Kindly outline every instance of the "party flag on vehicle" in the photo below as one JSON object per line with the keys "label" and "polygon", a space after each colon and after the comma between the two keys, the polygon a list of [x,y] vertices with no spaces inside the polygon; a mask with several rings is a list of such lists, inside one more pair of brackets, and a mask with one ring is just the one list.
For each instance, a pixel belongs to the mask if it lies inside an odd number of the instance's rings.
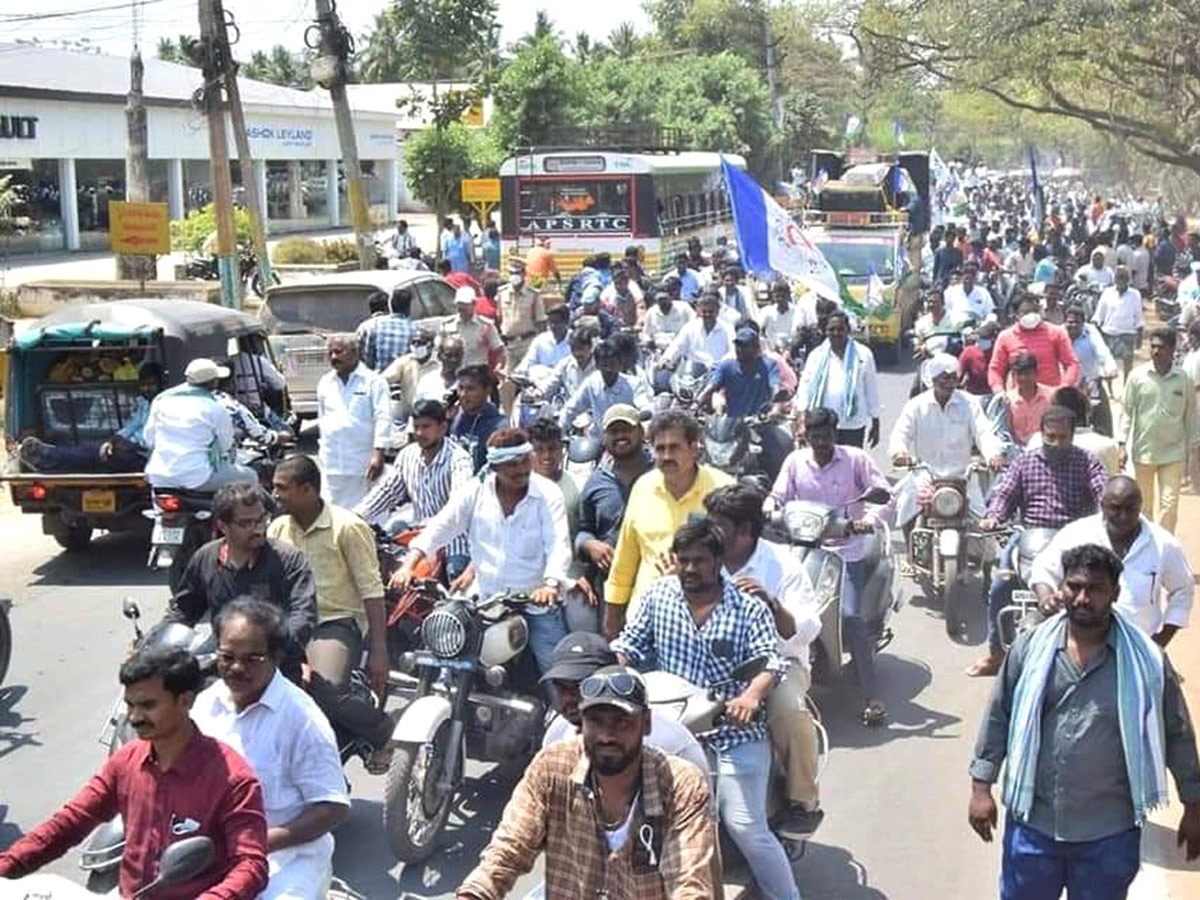
{"label": "party flag on vehicle", "polygon": [[747,270],[761,272],[775,271],[798,281],[819,295],[844,304],[843,294],[849,295],[832,266],[791,215],[768,194],[748,175],[722,158],[722,170],[732,209],[738,246],[741,252],[743,265]]}
{"label": "party flag on vehicle", "polygon": [[863,304],[868,310],[876,308],[884,303],[883,293],[884,287],[884,283],[882,279],[877,273],[873,265],[869,269],[866,291],[863,300]]}

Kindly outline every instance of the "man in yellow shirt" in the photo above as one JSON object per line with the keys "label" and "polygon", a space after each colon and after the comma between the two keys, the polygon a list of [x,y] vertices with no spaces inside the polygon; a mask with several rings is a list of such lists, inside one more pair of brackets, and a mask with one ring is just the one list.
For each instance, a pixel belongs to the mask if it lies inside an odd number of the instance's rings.
{"label": "man in yellow shirt", "polygon": [[644,475],[634,484],[626,508],[605,589],[604,631],[610,640],[618,635],[641,594],[670,567],[670,547],[676,531],[693,513],[704,515],[704,498],[714,489],[732,483],[732,478],[720,470],[699,463],[701,427],[694,417],[680,410],[670,410],[655,417],[649,428],[649,439],[654,456],[655,470]]}
{"label": "man in yellow shirt", "polygon": [[283,513],[268,527],[268,536],[294,547],[305,555],[316,580],[318,625],[306,649],[305,685],[337,730],[340,744],[348,734],[368,741],[374,749],[367,763],[368,771],[380,775],[390,763],[393,722],[381,709],[350,690],[351,672],[361,664],[365,631],[369,639],[368,670],[372,687],[381,705],[385,697],[389,664],[386,637],[386,613],[376,545],[370,526],[355,514],[321,500],[321,472],[309,456],[295,455],[280,462],[273,475],[274,494]]}

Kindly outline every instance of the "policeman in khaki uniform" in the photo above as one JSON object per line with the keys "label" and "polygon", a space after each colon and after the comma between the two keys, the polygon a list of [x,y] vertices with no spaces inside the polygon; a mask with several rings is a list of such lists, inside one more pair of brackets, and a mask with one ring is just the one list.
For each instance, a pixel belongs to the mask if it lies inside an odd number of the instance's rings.
{"label": "policeman in khaki uniform", "polygon": [[[507,347],[507,358],[518,361],[523,359],[533,338],[546,328],[546,315],[540,293],[526,282],[526,263],[522,258],[510,256],[508,282],[499,289],[497,296],[501,335]],[[501,397],[504,410],[510,411],[517,388],[507,380],[501,387]]]}

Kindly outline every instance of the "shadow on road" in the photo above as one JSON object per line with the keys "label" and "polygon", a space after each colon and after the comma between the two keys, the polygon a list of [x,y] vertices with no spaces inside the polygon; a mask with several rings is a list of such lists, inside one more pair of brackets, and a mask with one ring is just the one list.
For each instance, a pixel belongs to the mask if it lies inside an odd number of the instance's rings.
{"label": "shadow on road", "polygon": [[338,830],[334,869],[339,879],[355,893],[367,897],[401,896],[414,899],[452,894],[475,866],[498,823],[505,804],[520,776],[523,763],[507,763],[494,767],[480,777],[466,780],[436,850],[426,862],[403,867],[398,878],[392,873],[399,865],[390,852],[382,827],[382,804],[378,801],[354,800],[350,819]]}
{"label": "shadow on road", "polygon": [[[969,646],[981,645],[987,638],[987,587],[978,574],[970,577],[970,596],[974,601],[967,607],[965,620],[966,632],[954,642]],[[940,598],[934,596],[932,588],[926,578],[920,576],[917,580],[909,582],[908,604],[925,611],[926,615],[939,621],[939,626],[944,630],[943,604]]]}
{"label": "shadow on road", "polygon": [[0,852],[10,846],[24,834],[23,829],[15,823],[7,820],[7,816],[9,812],[9,807],[5,805],[0,805]]}
{"label": "shadow on road", "polygon": [[0,759],[25,746],[41,746],[41,742],[33,734],[20,730],[20,726],[35,720],[24,716],[14,708],[29,690],[25,685],[9,685],[0,690]]}
{"label": "shadow on road", "polygon": [[894,740],[918,737],[946,739],[958,738],[957,734],[942,734],[944,730],[960,722],[961,718],[928,708],[916,702],[916,698],[930,685],[933,676],[930,668],[922,662],[885,653],[877,658],[878,678],[889,715],[887,723],[879,727],[864,727],[860,721],[861,701],[854,687],[852,670],[848,669],[841,681],[817,697],[832,746],[858,748],[879,746]]}
{"label": "shadow on road", "polygon": [[36,586],[70,586],[84,584],[99,586],[160,586],[166,591],[166,572],[151,572],[144,567],[148,546],[148,532],[122,532],[102,535],[94,539],[90,547],[82,553],[61,552],[35,567],[30,584]]}
{"label": "shadow on road", "polygon": [[810,841],[802,858],[796,868],[797,882],[804,896],[819,897],[823,900],[888,900],[887,895],[869,885],[867,871],[847,850]]}

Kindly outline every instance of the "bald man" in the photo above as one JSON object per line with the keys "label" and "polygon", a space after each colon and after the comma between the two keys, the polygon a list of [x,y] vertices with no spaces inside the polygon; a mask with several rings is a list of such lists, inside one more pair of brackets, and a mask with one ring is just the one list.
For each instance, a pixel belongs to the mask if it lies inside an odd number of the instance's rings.
{"label": "bald man", "polygon": [[1034,561],[1031,580],[1043,613],[1050,614],[1058,609],[1058,592],[1063,579],[1062,554],[1064,550],[1086,544],[1096,544],[1112,550],[1122,559],[1124,569],[1120,577],[1120,593],[1116,605],[1165,648],[1178,629],[1187,626],[1194,597],[1193,575],[1181,545],[1172,534],[1142,515],[1142,494],[1135,479],[1120,474],[1109,480],[1101,500],[1100,513],[1071,522],[1059,531],[1051,542]]}
{"label": "bald man", "polygon": [[360,362],[357,342],[352,335],[332,336],[327,340],[327,354],[332,369],[319,379],[317,387],[317,414],[320,436],[318,459],[323,471],[323,498],[335,506],[352,509],[365,497],[372,483],[378,478],[384,467],[384,452],[392,443],[392,423],[390,394],[386,380]]}

